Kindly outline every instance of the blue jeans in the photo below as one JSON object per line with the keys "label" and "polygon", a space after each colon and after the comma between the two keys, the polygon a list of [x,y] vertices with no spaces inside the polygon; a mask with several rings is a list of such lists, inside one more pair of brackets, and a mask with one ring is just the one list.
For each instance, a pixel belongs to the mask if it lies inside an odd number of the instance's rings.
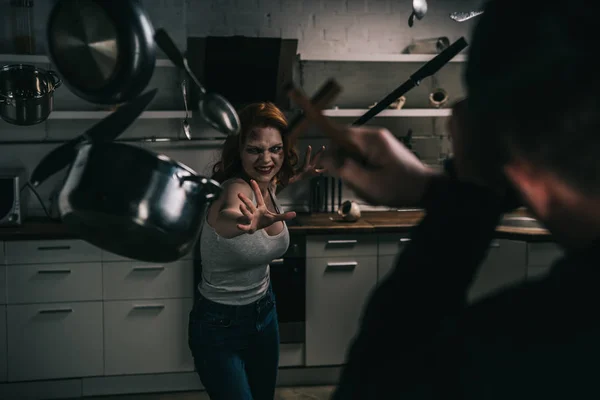
{"label": "blue jeans", "polygon": [[253,303],[241,306],[231,306],[214,302],[200,296],[189,315],[188,343],[194,359],[196,371],[211,400],[273,400],[278,370],[279,356],[279,332],[274,294],[270,288],[265,296]]}

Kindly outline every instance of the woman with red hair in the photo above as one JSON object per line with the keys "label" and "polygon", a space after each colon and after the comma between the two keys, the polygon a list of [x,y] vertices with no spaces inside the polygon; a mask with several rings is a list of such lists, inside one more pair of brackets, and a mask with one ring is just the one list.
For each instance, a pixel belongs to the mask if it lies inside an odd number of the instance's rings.
{"label": "woman with red hair", "polygon": [[212,178],[222,185],[223,193],[210,207],[203,225],[200,241],[202,268],[202,279],[198,287],[198,298],[190,314],[189,327],[189,344],[200,379],[211,399],[272,400],[274,396],[279,357],[279,333],[274,295],[270,284],[269,263],[286,252],[289,244],[289,234],[285,222],[295,217],[295,212],[281,213],[276,197],[277,191],[292,183],[324,172],[315,168],[320,152],[311,159],[309,146],[303,169],[294,169],[299,159],[293,145],[283,133],[287,128],[286,118],[274,104],[262,102],[248,105],[239,112],[241,131],[239,135],[226,137],[220,160],[214,165]]}

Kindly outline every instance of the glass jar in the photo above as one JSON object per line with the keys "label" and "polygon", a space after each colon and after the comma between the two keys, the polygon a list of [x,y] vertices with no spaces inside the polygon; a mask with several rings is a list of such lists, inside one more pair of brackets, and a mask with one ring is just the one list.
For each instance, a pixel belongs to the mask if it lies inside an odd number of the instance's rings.
{"label": "glass jar", "polygon": [[34,16],[33,11],[34,1],[32,0],[10,0],[10,6],[13,44],[14,52],[17,54],[35,54],[35,39],[33,31],[33,18]]}

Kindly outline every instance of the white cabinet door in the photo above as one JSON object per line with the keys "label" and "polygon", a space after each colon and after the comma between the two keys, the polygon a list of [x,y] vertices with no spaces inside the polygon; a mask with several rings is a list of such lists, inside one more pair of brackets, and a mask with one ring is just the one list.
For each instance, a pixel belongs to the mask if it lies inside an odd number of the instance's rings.
{"label": "white cabinet door", "polygon": [[52,264],[6,265],[7,297],[7,304],[24,304],[60,302],[102,301],[102,263],[57,263]]}
{"label": "white cabinet door", "polygon": [[0,382],[5,382],[7,379],[7,335],[6,310],[6,306],[0,306]]}
{"label": "white cabinet door", "polygon": [[8,341],[8,381],[24,381],[94,376],[103,375],[102,302],[76,302],[72,303],[53,303],[30,305],[7,305]]}
{"label": "white cabinet door", "polygon": [[160,264],[154,263],[146,263],[138,261],[108,262],[103,263],[103,282],[104,300],[154,299],[163,298],[182,298],[193,297],[193,260],[178,260],[171,263]]}
{"label": "white cabinet door", "polygon": [[[477,275],[469,290],[468,297],[468,302],[471,303],[480,299],[503,287],[524,282],[526,277],[527,242],[508,240],[493,240],[488,255],[480,267]],[[448,266],[455,268],[460,268],[460,266]]]}
{"label": "white cabinet door", "polygon": [[347,257],[307,258],[306,329],[306,366],[331,365],[339,365],[344,364],[347,351],[357,331],[366,301],[377,281],[377,256],[351,256]]}
{"label": "white cabinet door", "polygon": [[193,303],[193,299],[165,299],[121,301],[106,301],[104,317],[105,329],[105,375],[117,375],[159,373],[194,371],[193,360],[187,343],[188,337],[188,319]]}
{"label": "white cabinet door", "polygon": [[102,259],[102,253],[101,249],[89,243],[82,240],[28,240],[24,241],[10,241],[5,243],[5,256],[7,265],[16,264],[64,263],[73,262],[100,262]]}

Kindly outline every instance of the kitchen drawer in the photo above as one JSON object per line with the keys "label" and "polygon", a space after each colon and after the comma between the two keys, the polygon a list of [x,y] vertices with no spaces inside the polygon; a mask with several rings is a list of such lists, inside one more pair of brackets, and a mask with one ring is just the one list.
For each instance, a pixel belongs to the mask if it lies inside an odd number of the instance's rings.
{"label": "kitchen drawer", "polygon": [[7,379],[7,335],[6,312],[6,306],[0,306],[0,382],[5,382]]}
{"label": "kitchen drawer", "polygon": [[30,264],[51,263],[74,262],[100,262],[102,258],[101,249],[82,240],[34,240],[30,241],[11,241],[5,243],[5,250],[6,264]]}
{"label": "kitchen drawer", "polygon": [[527,267],[548,267],[550,266],[563,255],[563,250],[555,243],[528,243],[527,248]]}
{"label": "kitchen drawer", "polygon": [[102,263],[95,263],[36,264],[28,265],[6,265],[7,299],[7,304],[27,304],[49,302],[85,301],[102,300]]}
{"label": "kitchen drawer", "polygon": [[193,260],[179,260],[172,263],[158,264],[126,261],[122,262],[104,262],[102,278],[105,300],[149,299],[162,298],[174,298],[193,297],[193,288],[191,284],[193,280]]}
{"label": "kitchen drawer", "polygon": [[378,240],[378,255],[395,255],[401,252],[406,244],[410,241],[409,234],[405,233],[406,234],[395,234],[379,235]]}
{"label": "kitchen drawer", "polygon": [[8,345],[8,381],[41,380],[103,375],[103,302],[77,302],[75,303],[53,303],[34,305],[7,305]]}
{"label": "kitchen drawer", "polygon": [[7,289],[6,282],[6,267],[2,265],[0,265],[0,304],[6,304]]}
{"label": "kitchen drawer", "polygon": [[307,256],[312,258],[317,257],[360,256],[377,255],[377,235],[353,234],[355,235],[323,235],[307,236]]}
{"label": "kitchen drawer", "polygon": [[[102,261],[125,261],[134,262],[139,260],[137,260],[126,257],[121,256],[111,252],[104,250],[102,250]],[[194,258],[194,247],[192,247],[192,249],[186,254],[179,259],[180,260],[190,260]]]}
{"label": "kitchen drawer", "polygon": [[187,343],[188,337],[188,316],[193,304],[193,299],[169,299],[146,301],[108,301],[104,302],[105,350],[105,375],[115,375],[180,372],[194,370],[193,360]]}
{"label": "kitchen drawer", "polygon": [[0,265],[4,265],[5,263],[5,253],[4,246],[5,246],[4,242],[1,242],[0,240]]}
{"label": "kitchen drawer", "polygon": [[377,275],[377,280],[378,284],[384,281],[387,277],[395,269],[398,255],[391,255],[382,255],[378,256]]}

